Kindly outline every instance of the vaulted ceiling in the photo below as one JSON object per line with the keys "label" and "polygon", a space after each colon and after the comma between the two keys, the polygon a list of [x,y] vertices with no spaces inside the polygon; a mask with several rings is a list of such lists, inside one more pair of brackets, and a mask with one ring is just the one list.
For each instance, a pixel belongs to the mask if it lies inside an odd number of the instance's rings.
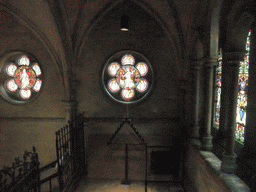
{"label": "vaulted ceiling", "polygon": [[[88,0],[86,1],[80,0],[3,0],[0,2],[1,8],[1,15],[11,14],[7,17],[12,17],[33,32],[38,39],[42,42],[48,51],[63,77],[65,86],[68,90],[68,84],[73,72],[72,68],[75,66],[87,39],[90,34],[104,31],[105,36],[109,33],[120,33],[118,28],[124,4],[124,0]],[[221,33],[225,33],[225,26],[227,22],[228,15],[236,1],[232,0],[226,1],[222,4],[222,1],[216,0],[125,0],[126,10],[131,19],[131,29],[127,34],[135,34],[141,38],[145,37],[149,38],[153,37],[164,38],[168,39],[170,45],[176,58],[177,68],[180,78],[186,78],[189,58],[196,59],[200,59],[204,57],[216,57],[218,53],[219,22],[221,17],[222,22],[221,27],[224,27]],[[1,25],[5,23],[6,18],[2,17]],[[220,40],[225,41],[225,36]],[[150,26],[148,21],[152,21]],[[138,24],[137,20],[141,21]]]}

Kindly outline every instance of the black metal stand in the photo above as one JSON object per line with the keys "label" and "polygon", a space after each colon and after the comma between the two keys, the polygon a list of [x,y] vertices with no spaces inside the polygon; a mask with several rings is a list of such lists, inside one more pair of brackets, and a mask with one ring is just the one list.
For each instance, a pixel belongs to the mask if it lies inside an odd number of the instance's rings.
{"label": "black metal stand", "polygon": [[116,143],[112,143],[113,139],[115,138],[118,133],[122,128],[125,123],[127,123],[131,126],[130,127],[133,131],[137,137],[142,143],[142,144],[146,145],[143,138],[133,125],[131,122],[131,119],[129,119],[126,117],[127,118],[123,119],[121,123],[120,124],[120,125],[112,136],[110,140],[107,144],[109,145],[110,144],[118,144]]}
{"label": "black metal stand", "polygon": [[131,183],[130,179],[128,177],[128,146],[126,143],[125,154],[125,180],[124,178],[121,182],[121,184],[127,185],[130,185]]}
{"label": "black metal stand", "polygon": [[[113,144],[119,144],[117,143],[112,143],[113,140],[118,133],[122,128],[125,123],[127,123],[129,124],[131,128],[134,132],[137,137],[141,142],[142,143],[138,145],[145,145],[146,147],[146,143],[145,143],[143,138],[142,137],[136,129],[131,122],[131,119],[129,119],[126,117],[127,118],[123,119],[119,126],[113,135],[108,143],[108,145]],[[127,144],[126,142],[125,155],[125,177],[121,182],[121,184],[128,185],[132,184],[131,183],[130,179],[128,177],[128,167],[129,169],[128,162],[128,145],[135,145],[133,144]],[[120,145],[124,143],[119,143]],[[146,187],[145,190],[147,190]],[[146,157],[147,159],[147,154]],[[146,180],[145,183],[146,185]]]}
{"label": "black metal stand", "polygon": [[147,168],[148,164],[147,151],[147,147],[146,145],[145,156],[145,192],[147,192],[147,183],[148,185],[147,178]]}

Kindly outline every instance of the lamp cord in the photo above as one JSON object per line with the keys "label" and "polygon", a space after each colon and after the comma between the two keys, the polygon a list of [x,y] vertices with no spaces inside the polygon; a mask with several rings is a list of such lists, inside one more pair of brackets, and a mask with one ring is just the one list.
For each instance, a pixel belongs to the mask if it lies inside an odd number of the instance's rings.
{"label": "lamp cord", "polygon": [[124,0],[123,9],[123,14],[126,14],[126,0]]}
{"label": "lamp cord", "polygon": [[127,107],[127,119],[129,117],[129,113],[128,104]]}

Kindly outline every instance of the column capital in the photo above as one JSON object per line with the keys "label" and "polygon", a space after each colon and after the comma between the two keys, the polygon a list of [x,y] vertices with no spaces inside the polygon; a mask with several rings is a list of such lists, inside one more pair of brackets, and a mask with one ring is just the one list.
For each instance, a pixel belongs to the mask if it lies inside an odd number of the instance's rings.
{"label": "column capital", "polygon": [[189,64],[190,62],[190,69],[193,70],[199,70],[203,64],[204,62],[204,60],[190,60]]}
{"label": "column capital", "polygon": [[216,57],[207,57],[209,58],[204,58],[203,62],[204,60],[204,66],[207,67],[208,67],[212,68],[217,65],[217,62],[218,58]]}

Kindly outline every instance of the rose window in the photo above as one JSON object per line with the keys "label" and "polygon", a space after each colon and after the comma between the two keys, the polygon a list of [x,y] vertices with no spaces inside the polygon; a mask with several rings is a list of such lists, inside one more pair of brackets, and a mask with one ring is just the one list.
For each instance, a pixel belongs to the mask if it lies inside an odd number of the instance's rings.
{"label": "rose window", "polygon": [[30,100],[36,96],[40,92],[42,84],[42,74],[41,69],[37,61],[32,57],[25,54],[21,54],[20,52],[18,53],[9,54],[9,55],[2,59],[3,66],[1,66],[3,72],[1,76],[4,81],[4,83],[1,82],[2,91],[1,90],[1,95],[8,100],[14,102],[23,103]]}
{"label": "rose window", "polygon": [[103,73],[103,82],[105,89],[110,96],[115,100],[122,103],[132,103],[138,101],[142,99],[147,95],[151,88],[153,80],[153,73],[152,68],[150,64],[146,58],[140,54],[136,52],[130,51],[122,51],[112,56],[108,61],[105,66]]}

